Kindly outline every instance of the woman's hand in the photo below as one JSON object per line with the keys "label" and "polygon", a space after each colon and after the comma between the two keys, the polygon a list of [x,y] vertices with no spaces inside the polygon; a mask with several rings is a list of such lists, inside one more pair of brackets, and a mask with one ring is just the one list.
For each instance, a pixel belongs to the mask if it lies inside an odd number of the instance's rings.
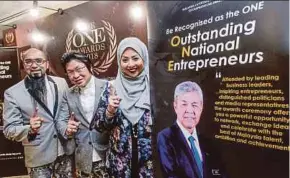
{"label": "woman's hand", "polygon": [[120,104],[121,100],[121,98],[116,94],[116,90],[113,85],[109,83],[109,103],[106,111],[106,115],[110,118],[112,118],[115,114]]}

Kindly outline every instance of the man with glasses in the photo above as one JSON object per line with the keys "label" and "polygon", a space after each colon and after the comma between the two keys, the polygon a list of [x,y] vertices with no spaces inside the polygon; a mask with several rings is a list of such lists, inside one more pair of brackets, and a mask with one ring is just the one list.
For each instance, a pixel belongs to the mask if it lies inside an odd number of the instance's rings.
{"label": "man with glasses", "polygon": [[68,139],[74,139],[76,143],[75,155],[75,159],[77,172],[77,176],[83,178],[89,177],[98,178],[104,178],[109,177],[105,164],[105,154],[108,147],[109,139],[108,133],[101,133],[95,130],[90,129],[90,125],[92,124],[92,119],[96,111],[101,93],[106,82],[103,80],[98,79],[92,75],[92,65],[88,57],[81,53],[72,51],[64,54],[61,59],[62,64],[70,81],[73,85],[64,95],[60,110],[61,110],[57,118],[61,126],[59,132]]}
{"label": "man with glasses", "polygon": [[61,177],[68,178],[73,177],[72,172],[72,156],[67,156],[73,153],[73,147],[70,151],[68,145],[69,142],[62,138],[57,133],[55,117],[59,111],[59,104],[64,92],[68,87],[66,81],[62,78],[45,75],[49,65],[46,56],[43,51],[34,48],[30,48],[22,54],[22,62],[27,75],[23,80],[11,87],[4,92],[4,109],[3,113],[4,125],[4,133],[5,137],[13,141],[22,142],[24,147],[25,163],[29,173],[30,177],[35,178],[44,177],[42,178]]}
{"label": "man with glasses", "polygon": [[196,128],[200,121],[203,108],[203,94],[201,88],[196,82],[186,81],[177,85],[175,89],[173,106],[176,114],[176,122],[171,126],[162,130],[158,134],[157,142],[159,157],[164,178],[217,178],[225,178],[225,172],[220,161],[219,153],[211,140],[199,134]]}

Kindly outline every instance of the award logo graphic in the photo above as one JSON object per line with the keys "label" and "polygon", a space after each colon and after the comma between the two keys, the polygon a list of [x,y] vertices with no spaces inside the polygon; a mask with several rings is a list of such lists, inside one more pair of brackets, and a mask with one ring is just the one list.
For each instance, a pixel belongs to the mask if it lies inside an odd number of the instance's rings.
{"label": "award logo graphic", "polygon": [[15,38],[14,35],[13,31],[8,31],[5,35],[5,42],[8,44],[13,43]]}
{"label": "award logo graphic", "polygon": [[93,64],[93,72],[98,75],[98,74],[106,72],[111,65],[116,56],[117,46],[116,34],[113,26],[107,21],[101,20],[101,23],[91,22],[90,25],[90,30],[83,32],[78,31],[73,28],[68,34],[66,40],[66,52],[74,50],[74,51],[78,51],[83,53],[87,55]]}

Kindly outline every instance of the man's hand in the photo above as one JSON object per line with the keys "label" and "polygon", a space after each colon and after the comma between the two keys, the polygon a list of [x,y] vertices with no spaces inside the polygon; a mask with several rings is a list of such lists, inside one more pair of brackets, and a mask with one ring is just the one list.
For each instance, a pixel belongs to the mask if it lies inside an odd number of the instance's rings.
{"label": "man's hand", "polygon": [[66,131],[66,135],[68,136],[72,136],[75,132],[76,133],[80,124],[80,122],[77,122],[75,119],[74,112],[72,112],[69,119]]}
{"label": "man's hand", "polygon": [[44,121],[44,119],[38,116],[38,107],[36,107],[32,117],[30,119],[30,129],[32,130],[30,130],[32,134],[36,134],[38,133],[43,121]]}
{"label": "man's hand", "polygon": [[108,114],[106,115],[110,118],[114,116],[120,104],[121,100],[121,98],[116,94],[116,90],[112,84],[109,84],[109,92],[110,90],[109,97],[109,102],[106,113]]}

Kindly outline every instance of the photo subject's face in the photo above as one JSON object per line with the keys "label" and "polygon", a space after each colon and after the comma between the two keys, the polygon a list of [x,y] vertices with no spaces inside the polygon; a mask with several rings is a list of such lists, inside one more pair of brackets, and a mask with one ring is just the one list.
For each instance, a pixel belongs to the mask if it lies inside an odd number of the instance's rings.
{"label": "photo subject's face", "polygon": [[26,72],[30,77],[34,77],[35,78],[40,77],[44,75],[48,67],[48,63],[45,57],[45,56],[42,51],[36,50],[31,50],[27,52],[23,58],[23,65]]}
{"label": "photo subject's face", "polygon": [[66,71],[68,75],[69,79],[73,85],[75,85],[79,87],[85,87],[86,85],[89,81],[92,74],[89,71],[84,63],[77,60],[72,60],[66,64]]}
{"label": "photo subject's face", "polygon": [[124,52],[121,57],[120,65],[122,73],[126,75],[126,76],[130,78],[134,78],[138,77],[141,72],[143,71],[144,67],[144,62],[143,60],[136,51],[131,48],[127,48]]}
{"label": "photo subject's face", "polygon": [[200,120],[200,118],[202,111],[202,101],[200,97],[197,92],[187,92],[177,96],[177,97],[174,102],[174,108],[177,116],[177,120],[181,123],[184,128],[185,128],[190,132],[192,132],[195,127],[196,127]]}

